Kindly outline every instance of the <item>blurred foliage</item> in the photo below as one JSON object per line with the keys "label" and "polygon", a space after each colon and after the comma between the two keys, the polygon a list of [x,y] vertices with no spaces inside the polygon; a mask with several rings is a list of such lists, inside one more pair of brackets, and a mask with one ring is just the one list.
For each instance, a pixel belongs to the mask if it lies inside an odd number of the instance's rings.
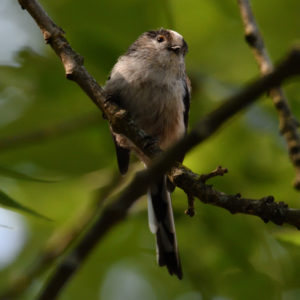
{"label": "blurred foliage", "polygon": [[[92,254],[64,291],[60,299],[103,299],[108,300],[125,299],[174,299],[179,300],[210,299],[257,299],[292,300],[300,298],[300,235],[296,230],[264,223],[256,217],[230,214],[222,209],[196,203],[197,215],[190,219],[182,213],[186,207],[186,197],[182,191],[176,190],[173,199],[178,239],[185,279],[179,281],[157,266],[155,260],[154,238],[148,230],[145,200],[141,200],[133,209],[130,217],[111,232]],[[116,60],[141,33],[147,30],[163,27],[171,28],[181,33],[190,45],[186,61],[193,88],[191,114],[191,126],[202,116],[219,105],[224,98],[258,74],[254,59],[243,38],[243,30],[236,1],[160,0],[90,0],[84,1],[58,0],[44,1],[42,3],[58,25],[66,31],[66,35],[73,48],[85,57],[85,65],[100,84],[104,84],[108,74]],[[25,271],[37,259],[36,255],[53,232],[69,224],[75,215],[92,200],[94,190],[103,184],[102,170],[116,169],[114,150],[107,123],[103,121],[66,136],[1,152],[0,165],[34,178],[69,178],[55,183],[40,183],[0,174],[0,187],[14,199],[55,221],[49,222],[25,215],[29,231],[25,245],[20,254],[10,265],[0,271],[0,289],[4,289],[13,277]],[[187,155],[185,164],[197,173],[207,173],[219,165],[229,168],[229,175],[211,180],[215,187],[227,193],[240,193],[245,196],[259,198],[270,194],[294,207],[299,207],[299,194],[290,187],[295,172],[289,161],[284,141],[279,135],[277,117],[270,101],[266,97],[244,113],[235,117],[214,136]],[[64,73],[60,62],[49,47],[41,46],[43,53],[36,53],[29,49],[23,49],[15,56],[19,66],[0,66],[0,138],[29,132],[97,109],[76,85],[64,79]],[[300,18],[300,2],[296,0],[253,1],[253,9],[272,57],[278,61],[299,38]],[[300,87],[295,79],[285,87],[294,113],[300,119]],[[45,279],[42,275],[19,299],[32,300]],[[13,2],[16,16],[20,14],[17,1]],[[0,241],[1,247],[5,247],[5,241]],[[42,46],[42,36],[37,36]]]}
{"label": "blurred foliage", "polygon": [[0,189],[0,205],[6,207],[10,209],[14,209],[18,210],[22,212],[28,213],[34,216],[42,218],[49,221],[50,219],[46,218],[48,217],[43,216],[31,209],[27,207],[22,205],[10,197],[2,191]]}

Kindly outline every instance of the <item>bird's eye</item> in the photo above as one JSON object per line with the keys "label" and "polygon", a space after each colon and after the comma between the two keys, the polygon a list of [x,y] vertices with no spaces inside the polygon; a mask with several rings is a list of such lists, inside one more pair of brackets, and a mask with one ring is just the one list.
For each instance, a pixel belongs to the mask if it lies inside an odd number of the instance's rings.
{"label": "bird's eye", "polygon": [[163,43],[161,42],[165,41],[165,37],[163,35],[159,35],[157,38],[157,40],[159,43]]}

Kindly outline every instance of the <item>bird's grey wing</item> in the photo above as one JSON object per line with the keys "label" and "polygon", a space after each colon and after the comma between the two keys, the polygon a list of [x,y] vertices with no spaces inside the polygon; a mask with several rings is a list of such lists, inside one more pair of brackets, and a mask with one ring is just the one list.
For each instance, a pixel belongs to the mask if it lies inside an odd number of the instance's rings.
{"label": "bird's grey wing", "polygon": [[[116,137],[114,133],[112,132],[114,142],[116,151],[117,160],[120,173],[123,175],[128,171],[129,162],[130,158],[130,150],[119,145],[116,139]],[[108,97],[109,101],[111,101],[122,107],[122,100],[119,95],[109,95]]]}

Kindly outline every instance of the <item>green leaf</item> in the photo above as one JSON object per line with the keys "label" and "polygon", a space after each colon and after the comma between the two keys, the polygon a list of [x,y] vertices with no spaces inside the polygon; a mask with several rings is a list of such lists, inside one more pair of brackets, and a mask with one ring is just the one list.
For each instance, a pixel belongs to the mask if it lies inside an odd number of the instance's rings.
{"label": "green leaf", "polygon": [[275,237],[279,240],[283,242],[284,242],[292,244],[296,246],[300,246],[300,234],[298,231],[292,230],[286,230],[278,233],[276,233]]}
{"label": "green leaf", "polygon": [[4,206],[11,209],[15,209],[20,211],[23,212],[28,213],[36,217],[38,217],[44,219],[48,221],[52,221],[52,220],[25,206],[24,206],[16,201],[0,190],[0,205]]}
{"label": "green leaf", "polygon": [[46,183],[53,183],[58,181],[52,180],[42,179],[29,176],[29,175],[23,173],[0,166],[0,175],[7,177],[16,179],[21,180],[32,181]]}

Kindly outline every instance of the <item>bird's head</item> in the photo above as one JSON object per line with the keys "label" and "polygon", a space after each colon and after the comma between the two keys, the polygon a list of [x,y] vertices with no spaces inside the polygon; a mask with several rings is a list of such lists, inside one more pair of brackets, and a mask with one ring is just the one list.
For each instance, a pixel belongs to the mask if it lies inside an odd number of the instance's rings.
{"label": "bird's head", "polygon": [[144,33],[132,44],[128,50],[127,55],[148,59],[159,62],[163,65],[178,61],[183,61],[184,57],[188,50],[188,45],[180,34],[172,30],[162,29],[154,31],[149,31]]}

